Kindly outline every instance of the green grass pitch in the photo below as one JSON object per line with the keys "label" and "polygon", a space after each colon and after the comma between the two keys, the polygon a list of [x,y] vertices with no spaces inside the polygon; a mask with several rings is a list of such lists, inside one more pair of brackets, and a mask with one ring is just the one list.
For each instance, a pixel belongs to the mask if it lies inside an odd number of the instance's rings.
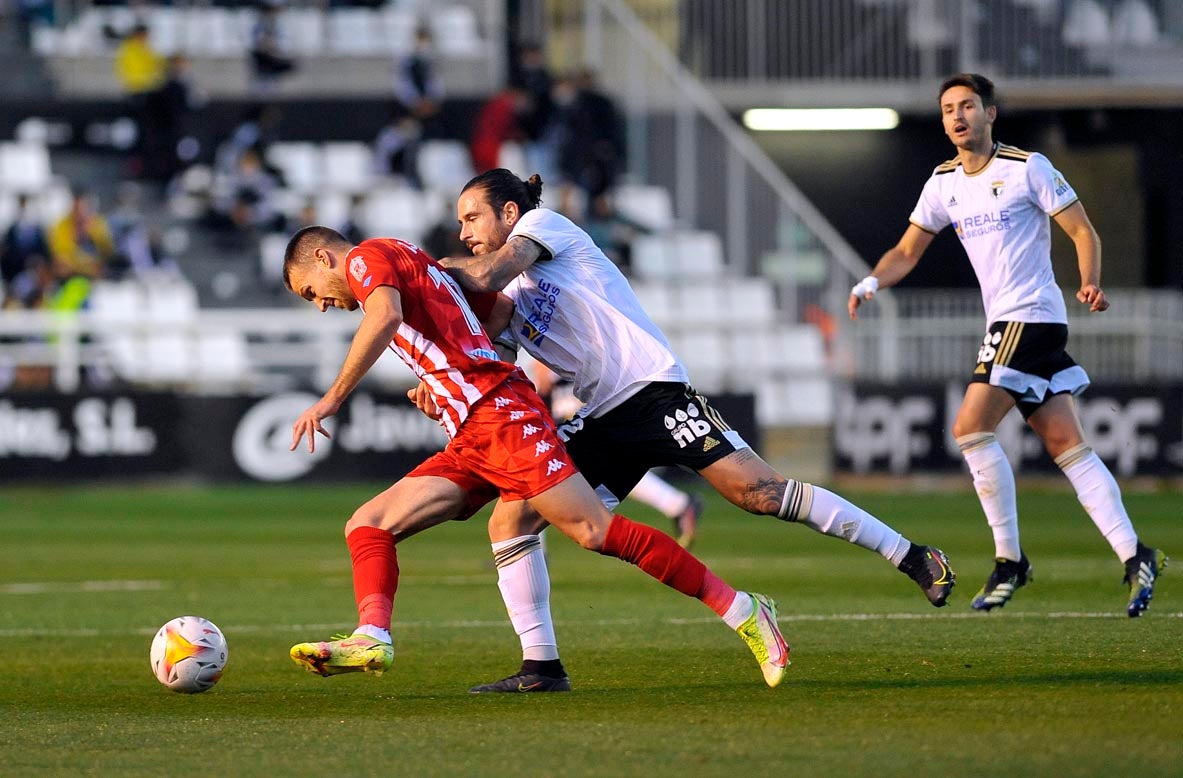
{"label": "green grass pitch", "polygon": [[[747,516],[711,497],[695,553],[737,587],[767,592],[778,600],[794,663],[780,689],[767,689],[747,648],[707,610],[615,560],[588,553],[556,533],[548,539],[553,606],[562,653],[575,688],[571,694],[472,697],[466,688],[511,673],[521,657],[496,587],[482,520],[450,524],[406,541],[400,548],[402,583],[395,608],[396,666],[385,676],[314,677],[288,659],[289,645],[353,626],[354,606],[342,523],[378,486],[3,488],[0,499],[0,775],[641,775],[963,776],[1180,775],[1183,753],[1183,496],[1176,492],[1128,494],[1127,503],[1144,540],[1175,554],[1178,570],[1167,569],[1150,613],[1138,620],[1125,619],[1121,566],[1070,494],[1026,491],[1019,496],[1024,545],[1035,566],[1035,581],[1001,612],[973,614],[968,603],[989,572],[993,545],[969,485],[953,495],[849,491],[847,495],[915,540],[943,546],[960,576],[949,607],[932,609],[913,584],[877,556],[797,526]],[[194,696],[173,694],[156,683],[147,664],[151,636],[164,621],[183,613],[205,616],[223,628],[231,651],[226,675],[214,690]],[[636,518],[657,523],[654,512],[626,503]]]}

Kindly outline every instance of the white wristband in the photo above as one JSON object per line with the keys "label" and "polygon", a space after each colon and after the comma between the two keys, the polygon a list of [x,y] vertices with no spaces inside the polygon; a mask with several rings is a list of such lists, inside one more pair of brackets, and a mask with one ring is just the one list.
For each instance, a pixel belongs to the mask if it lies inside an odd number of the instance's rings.
{"label": "white wristband", "polygon": [[873,276],[868,276],[851,288],[851,295],[861,299],[865,299],[868,295],[872,296],[879,290],[879,282],[877,278]]}

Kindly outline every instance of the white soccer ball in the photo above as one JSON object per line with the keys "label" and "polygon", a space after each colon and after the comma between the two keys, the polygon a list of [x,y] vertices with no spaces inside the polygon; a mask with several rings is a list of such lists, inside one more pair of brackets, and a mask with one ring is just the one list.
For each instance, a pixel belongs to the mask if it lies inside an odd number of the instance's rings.
{"label": "white soccer ball", "polygon": [[220,629],[210,621],[196,616],[182,616],[165,623],[156,634],[151,645],[150,658],[153,672],[161,684],[174,691],[182,693],[198,693],[208,690],[220,679],[228,659],[228,649],[226,641]]}

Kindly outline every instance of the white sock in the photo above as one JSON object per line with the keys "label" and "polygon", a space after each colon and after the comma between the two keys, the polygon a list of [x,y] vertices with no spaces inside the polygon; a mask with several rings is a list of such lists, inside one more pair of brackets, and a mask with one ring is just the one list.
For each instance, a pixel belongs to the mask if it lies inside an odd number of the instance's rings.
{"label": "white sock", "polygon": [[667,482],[649,470],[628,496],[652,507],[669,517],[675,517],[682,513],[690,505],[690,496]]}
{"label": "white sock", "polygon": [[[903,560],[910,547],[910,542],[900,534],[875,517],[841,497],[821,487],[801,483],[799,487],[809,487],[812,497],[805,516],[796,520],[825,535],[844,539],[851,543],[878,553],[897,567]],[[790,481],[790,487],[796,482]]]}
{"label": "white sock", "polygon": [[979,500],[993,534],[995,545],[995,557],[1019,561],[1022,555],[1019,538],[1016,489],[1013,471],[1004,451],[993,433],[971,433],[956,440],[968,465]]}
{"label": "white sock", "polygon": [[392,638],[390,633],[387,629],[373,625],[364,624],[359,626],[354,630],[353,634],[360,634],[368,636],[385,643],[392,643]]}
{"label": "white sock", "polygon": [[1074,487],[1079,501],[1122,562],[1135,555],[1138,541],[1136,533],[1122,502],[1120,489],[1108,468],[1088,445],[1082,444],[1063,453],[1055,460]]}
{"label": "white sock", "polygon": [[734,599],[728,610],[722,617],[723,621],[733,630],[737,629],[751,616],[754,611],[754,601],[751,595],[742,591],[737,591]]}
{"label": "white sock", "polygon": [[539,535],[526,535],[491,544],[498,572],[498,584],[512,624],[521,641],[524,659],[539,660],[559,659],[559,655],[549,603],[550,582]]}

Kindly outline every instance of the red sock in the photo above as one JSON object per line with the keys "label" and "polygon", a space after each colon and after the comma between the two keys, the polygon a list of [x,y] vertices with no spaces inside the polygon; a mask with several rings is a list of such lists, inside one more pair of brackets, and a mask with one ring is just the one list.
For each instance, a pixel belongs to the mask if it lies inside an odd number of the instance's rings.
{"label": "red sock", "polygon": [[632,563],[654,578],[684,594],[697,598],[721,616],[728,610],[735,596],[735,590],[709,571],[703,563],[684,549],[671,537],[649,526],[636,523],[618,514],[613,517],[600,553]]}
{"label": "red sock", "polygon": [[371,625],[386,629],[390,629],[394,595],[397,589],[399,572],[394,538],[389,532],[370,526],[362,526],[353,530],[346,539],[352,559],[354,590],[359,613],[359,625]]}

